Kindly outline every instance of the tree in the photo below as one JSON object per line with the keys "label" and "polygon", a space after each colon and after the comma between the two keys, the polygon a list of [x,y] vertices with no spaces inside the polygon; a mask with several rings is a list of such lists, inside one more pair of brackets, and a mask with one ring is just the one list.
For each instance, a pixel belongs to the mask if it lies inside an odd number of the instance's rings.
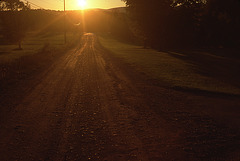
{"label": "tree", "polygon": [[166,47],[170,47],[188,45],[213,45],[215,46],[231,44],[235,44],[235,47],[239,41],[239,26],[240,21],[239,17],[240,9],[239,0],[228,0],[230,1],[222,0],[147,0],[123,0],[126,4],[130,12],[129,12],[133,20],[135,20],[146,35],[146,39],[151,45],[151,47],[162,49]]}
{"label": "tree", "polygon": [[3,35],[9,42],[14,43],[18,43],[19,50],[20,49],[22,49],[22,45],[21,44],[22,40],[24,37],[28,27],[26,21],[27,20],[26,15],[26,11],[30,9],[30,6],[27,2],[26,4],[22,2],[19,0],[3,0],[1,1],[0,2],[0,7],[1,11],[5,11],[1,13],[1,19],[3,23],[2,25]]}
{"label": "tree", "polygon": [[0,10],[3,11],[15,11],[26,10],[30,9],[30,6],[28,2],[26,4],[23,2],[19,0],[1,0],[0,3]]}
{"label": "tree", "polygon": [[202,27],[205,31],[206,35],[206,41],[215,42],[216,45],[223,46],[231,47],[235,46],[239,46],[240,41],[239,40],[240,32],[239,34],[240,22],[240,5],[239,0],[227,0],[229,1],[221,0],[208,0],[206,7],[204,9]]}
{"label": "tree", "polygon": [[[166,38],[165,34],[168,27],[168,16],[170,15],[171,11],[171,1],[167,0],[147,0],[149,1],[143,0],[124,0],[126,3],[129,9],[130,13],[132,19],[136,21],[143,32],[145,36],[144,41],[146,42],[143,44],[148,44],[152,47],[158,47],[160,43],[163,46],[161,47],[165,46],[164,42],[165,44],[164,38]],[[158,38],[161,37],[161,39]]]}
{"label": "tree", "polygon": [[178,45],[181,46],[182,40],[187,41],[187,38],[191,39],[194,31],[193,27],[194,23],[194,11],[196,7],[200,4],[199,0],[193,1],[195,0],[147,0],[149,1],[143,0],[124,0],[128,7],[131,15],[132,19],[136,21],[141,29],[143,30],[145,37],[144,39],[145,43],[143,44],[147,44],[154,48],[161,49],[165,49],[165,48]]}
{"label": "tree", "polygon": [[204,4],[208,3],[207,2],[207,0],[173,0],[172,6],[191,6],[201,4],[203,3]]}

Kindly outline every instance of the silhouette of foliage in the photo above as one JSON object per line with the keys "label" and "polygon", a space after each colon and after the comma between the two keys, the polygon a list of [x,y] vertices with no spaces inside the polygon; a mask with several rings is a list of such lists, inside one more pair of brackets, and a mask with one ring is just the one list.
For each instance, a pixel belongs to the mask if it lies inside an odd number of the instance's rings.
{"label": "silhouette of foliage", "polygon": [[[64,32],[64,13],[61,11],[56,11],[39,9],[39,10],[13,11],[4,11],[0,12],[0,20],[5,23],[2,24],[3,28],[0,27],[0,31],[3,30],[0,34],[4,36],[4,39],[8,41],[8,43],[15,43],[21,41],[24,37],[27,31],[32,31],[36,33],[36,35],[44,35],[50,33],[59,33]],[[95,9],[97,10],[87,10],[83,12],[77,11],[67,11],[66,16],[66,26],[67,32],[71,32],[74,34],[81,32],[94,32],[96,33],[101,32],[105,32],[111,33],[114,37],[125,41],[128,40],[128,41],[132,39],[132,35],[127,21],[126,14],[121,12],[117,9],[113,9],[107,10]],[[0,24],[1,27],[1,21]]]}
{"label": "silhouette of foliage", "polygon": [[30,7],[29,3],[26,3],[26,4],[23,2],[19,0],[1,0],[0,3],[0,11],[15,11],[26,10],[30,9]]}
{"label": "silhouette of foliage", "polygon": [[239,17],[240,7],[239,0],[231,0],[227,1],[223,0],[148,0],[150,1],[142,0],[123,0],[128,7],[131,18],[137,22],[140,28],[145,34],[144,40],[146,45],[147,44],[154,48],[162,49],[172,47],[214,46],[219,47],[217,46],[235,47],[239,46],[239,33],[240,21]]}
{"label": "silhouette of foliage", "polygon": [[2,0],[0,3],[1,12],[2,30],[2,34],[5,38],[7,40],[10,42],[15,43],[17,42],[20,50],[21,49],[22,49],[21,43],[22,39],[23,39],[28,27],[26,22],[27,18],[27,10],[31,9],[28,3],[26,4],[18,0]]}

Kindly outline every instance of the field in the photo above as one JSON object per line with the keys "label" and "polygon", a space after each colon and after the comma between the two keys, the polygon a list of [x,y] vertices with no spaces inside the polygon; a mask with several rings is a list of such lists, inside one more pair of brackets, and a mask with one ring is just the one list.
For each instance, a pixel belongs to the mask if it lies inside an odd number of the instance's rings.
{"label": "field", "polygon": [[[33,32],[32,33],[28,33],[23,41],[22,46],[23,46],[23,50],[18,50],[17,47],[19,46],[12,44],[0,44],[0,60],[1,64],[4,63],[8,63],[13,61],[19,59],[24,56],[27,56],[41,52],[44,50],[48,49],[46,48],[53,50],[57,50],[63,47],[64,45],[64,37],[62,33],[53,33],[37,34]],[[70,42],[73,41],[74,37],[74,35],[69,33],[67,36]]]}
{"label": "field", "polygon": [[8,44],[0,44],[0,80],[1,84],[0,86],[1,90],[7,89],[8,86],[13,86],[13,84],[18,84],[20,80],[28,79],[32,77],[42,71],[46,69],[51,63],[77,43],[79,42],[80,35],[69,33],[67,35],[67,42],[68,43],[64,44],[64,37],[62,33],[46,33],[39,34],[33,33],[28,33],[22,43],[23,50],[18,50],[18,45]]}
{"label": "field", "polygon": [[151,49],[145,49],[141,46],[123,43],[116,40],[105,34],[106,35],[101,34],[99,37],[101,44],[110,51],[111,51],[113,55],[121,59],[134,67],[139,71],[158,81],[160,81],[162,85],[180,90],[195,92],[202,92],[232,95],[240,95],[240,88],[239,83],[240,79],[239,75],[240,71],[240,60],[233,51],[226,51],[222,52],[210,51],[209,52],[203,51],[166,51],[162,52]]}

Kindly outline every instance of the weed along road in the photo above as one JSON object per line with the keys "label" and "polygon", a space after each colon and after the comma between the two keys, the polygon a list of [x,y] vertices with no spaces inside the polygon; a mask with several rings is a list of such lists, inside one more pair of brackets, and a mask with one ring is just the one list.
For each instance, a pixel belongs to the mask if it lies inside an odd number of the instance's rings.
{"label": "weed along road", "polygon": [[239,131],[235,129],[240,125],[227,126],[231,123],[225,125],[219,118],[222,113],[212,115],[211,110],[206,114],[199,108],[219,107],[219,109],[230,108],[239,106],[238,98],[207,97],[203,95],[196,95],[163,87],[157,82],[148,78],[136,70],[130,65],[114,57],[105,49],[99,43],[96,35],[88,33],[84,35],[79,45],[59,58],[55,63],[44,72],[40,74],[37,79],[28,85],[29,87],[22,100],[16,103],[13,98],[9,103],[15,105],[1,117],[0,128],[0,160],[71,160],[107,160],[112,161],[123,160],[139,161],[156,160],[221,160],[239,160]]}

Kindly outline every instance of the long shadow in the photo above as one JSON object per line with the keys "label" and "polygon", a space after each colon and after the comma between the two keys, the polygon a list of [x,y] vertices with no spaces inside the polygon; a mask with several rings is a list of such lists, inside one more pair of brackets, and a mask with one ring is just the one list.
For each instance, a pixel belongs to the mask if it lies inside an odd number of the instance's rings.
{"label": "long shadow", "polygon": [[238,51],[211,51],[195,50],[189,51],[185,50],[176,50],[172,51],[167,51],[168,54],[174,57],[182,60],[193,66],[193,68],[195,72],[204,76],[212,78],[232,85],[236,87],[240,87],[240,56],[237,52]]}

